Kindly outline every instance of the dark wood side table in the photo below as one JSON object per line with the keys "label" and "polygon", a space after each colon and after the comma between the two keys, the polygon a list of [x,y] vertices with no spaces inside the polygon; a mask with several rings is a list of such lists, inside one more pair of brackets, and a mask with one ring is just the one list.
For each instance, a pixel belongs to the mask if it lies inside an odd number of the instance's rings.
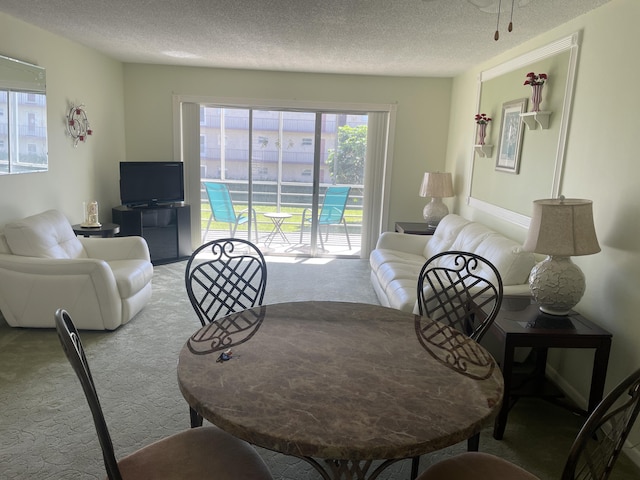
{"label": "dark wood side table", "polygon": [[[571,409],[585,415],[589,414],[603,398],[612,335],[592,322],[575,312],[571,312],[567,317],[558,317],[541,313],[537,305],[526,302],[517,309],[509,309],[509,297],[504,298],[507,299],[492,326],[481,343],[492,352],[500,364],[504,377],[504,397],[501,409],[495,421],[493,437],[499,440],[503,438],[509,411],[518,398],[526,396],[536,396],[552,399],[562,395],[545,377],[548,348],[582,348],[595,349],[587,412],[575,408]],[[516,347],[532,347],[536,353],[533,371],[520,374],[514,371],[514,356]]]}
{"label": "dark wood side table", "polygon": [[430,226],[425,222],[395,222],[395,231],[401,233],[407,234],[422,235],[433,235],[435,231],[435,227]]}
{"label": "dark wood side table", "polygon": [[110,223],[104,223],[99,227],[84,227],[80,224],[72,225],[73,230],[76,235],[81,235],[85,237],[96,236],[104,238],[108,238],[113,237],[120,231],[120,227],[118,224]]}

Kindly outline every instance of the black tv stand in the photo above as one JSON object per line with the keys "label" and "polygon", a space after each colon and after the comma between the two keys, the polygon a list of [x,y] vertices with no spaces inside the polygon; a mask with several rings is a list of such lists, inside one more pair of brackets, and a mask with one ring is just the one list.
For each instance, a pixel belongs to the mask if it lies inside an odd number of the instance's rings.
{"label": "black tv stand", "polygon": [[174,262],[188,258],[191,254],[190,208],[188,204],[180,203],[178,204],[162,204],[130,207],[122,205],[112,208],[112,214],[113,222],[120,225],[120,232],[118,236],[142,236],[148,244],[152,263],[156,265]]}

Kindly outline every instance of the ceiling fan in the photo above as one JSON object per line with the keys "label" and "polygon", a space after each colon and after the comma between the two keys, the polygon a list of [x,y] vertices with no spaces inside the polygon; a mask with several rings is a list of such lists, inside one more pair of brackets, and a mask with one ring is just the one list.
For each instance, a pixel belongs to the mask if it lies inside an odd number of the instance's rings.
{"label": "ceiling fan", "polygon": [[[511,12],[508,28],[508,32],[513,31],[513,11],[516,4],[516,0],[511,0],[511,4],[506,0],[503,7],[503,0],[466,0],[470,3],[477,7],[481,11],[494,14],[497,13],[497,24],[494,36],[494,40],[499,40],[499,28],[500,14],[503,12]],[[517,0],[517,7],[523,7],[530,3],[531,0]]]}
{"label": "ceiling fan", "polygon": [[[510,5],[508,0],[504,0],[504,7],[502,0],[466,0],[481,11],[486,13],[497,14],[497,24],[496,31],[494,35],[494,40],[499,40],[499,26],[500,14],[503,12],[511,12],[511,16],[508,28],[509,33],[513,30],[513,11],[516,4],[516,0],[511,0]],[[529,4],[533,0],[517,0],[517,6],[520,8]],[[434,0],[421,0],[424,2],[429,2]]]}

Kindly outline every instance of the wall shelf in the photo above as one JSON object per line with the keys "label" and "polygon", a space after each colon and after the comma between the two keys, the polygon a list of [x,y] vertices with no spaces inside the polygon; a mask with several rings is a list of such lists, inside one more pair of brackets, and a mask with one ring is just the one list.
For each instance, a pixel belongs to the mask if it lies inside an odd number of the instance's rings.
{"label": "wall shelf", "polygon": [[523,113],[520,115],[523,121],[527,126],[529,130],[535,130],[539,124],[542,129],[549,129],[549,124],[550,118],[552,111],[539,111],[537,112],[531,112]]}
{"label": "wall shelf", "polygon": [[477,154],[481,157],[492,157],[493,145],[489,145],[485,144],[484,145],[476,144],[478,145],[474,145],[474,149]]}

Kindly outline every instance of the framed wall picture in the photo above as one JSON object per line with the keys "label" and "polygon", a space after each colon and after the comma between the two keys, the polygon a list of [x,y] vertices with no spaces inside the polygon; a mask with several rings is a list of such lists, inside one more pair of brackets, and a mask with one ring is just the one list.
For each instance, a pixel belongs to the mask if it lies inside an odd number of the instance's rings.
{"label": "framed wall picture", "polygon": [[520,114],[526,112],[527,106],[527,98],[505,102],[502,107],[502,114],[498,153],[496,161],[496,170],[517,174],[519,174],[520,154],[523,132],[523,126]]}

